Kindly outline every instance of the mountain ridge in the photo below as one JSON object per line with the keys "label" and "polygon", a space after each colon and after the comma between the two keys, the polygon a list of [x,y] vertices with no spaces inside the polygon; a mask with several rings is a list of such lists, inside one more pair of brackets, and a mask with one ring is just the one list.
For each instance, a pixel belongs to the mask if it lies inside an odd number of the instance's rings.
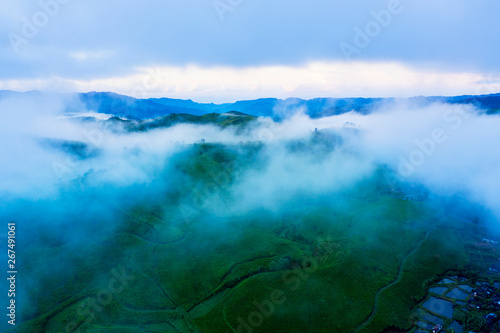
{"label": "mountain ridge", "polygon": [[[418,96],[407,98],[354,97],[340,98],[321,97],[310,99],[304,99],[291,97],[286,99],[270,98],[263,98],[218,104],[212,103],[199,103],[189,99],[175,99],[166,97],[142,99],[110,92],[97,92],[93,91],[86,93],[50,93],[55,95],[74,96],[73,101],[66,111],[71,112],[77,112],[83,109],[128,119],[152,119],[178,113],[200,116],[212,113],[217,113],[221,114],[233,111],[240,112],[248,115],[270,117],[278,120],[288,117],[290,109],[303,109],[305,114],[313,118],[319,118],[354,111],[364,114],[368,114],[383,103],[399,101],[407,101],[421,106],[436,103],[465,104],[472,104],[490,114],[500,113],[500,93],[481,95],[435,96]],[[33,95],[43,94],[38,91],[18,92],[7,90],[0,90],[0,99],[12,96]]]}

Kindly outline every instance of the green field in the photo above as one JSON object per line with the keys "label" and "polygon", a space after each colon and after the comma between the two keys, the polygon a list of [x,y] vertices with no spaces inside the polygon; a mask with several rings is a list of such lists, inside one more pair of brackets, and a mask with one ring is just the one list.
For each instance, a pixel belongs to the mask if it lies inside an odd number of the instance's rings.
{"label": "green field", "polygon": [[[387,178],[384,168],[352,187],[321,195],[296,196],[277,209],[239,210],[239,201],[230,190],[248,169],[258,169],[258,143],[230,147],[204,144],[195,146],[179,156],[177,162],[169,166],[183,176],[169,181],[175,185],[162,194],[161,200],[144,200],[134,206],[116,204],[109,208],[114,222],[114,228],[96,228],[91,239],[53,243],[49,232],[41,232],[37,241],[25,245],[24,271],[37,275],[37,283],[25,286],[35,303],[23,306],[23,323],[15,332],[313,332],[381,332],[390,326],[409,331],[413,326],[412,309],[425,295],[427,285],[450,270],[464,269],[468,262],[463,241],[469,232],[468,227],[448,216],[446,211],[430,199],[408,200],[401,189]],[[48,268],[56,257],[58,270]]]}

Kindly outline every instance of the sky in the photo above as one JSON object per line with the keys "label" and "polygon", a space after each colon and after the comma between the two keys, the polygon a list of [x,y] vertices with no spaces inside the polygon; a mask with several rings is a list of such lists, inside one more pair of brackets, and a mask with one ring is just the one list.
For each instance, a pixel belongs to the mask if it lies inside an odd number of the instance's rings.
{"label": "sky", "polygon": [[422,95],[488,94],[500,91],[500,25],[498,17],[500,2],[492,0],[481,1],[449,0],[436,1],[424,0],[315,1],[277,0],[271,2],[239,0],[104,1],[47,0],[15,2],[0,1],[0,89],[21,91],[36,90],[69,92],[110,91],[141,98],[154,97],[187,98],[202,102],[226,102],[264,97],[404,97]]}

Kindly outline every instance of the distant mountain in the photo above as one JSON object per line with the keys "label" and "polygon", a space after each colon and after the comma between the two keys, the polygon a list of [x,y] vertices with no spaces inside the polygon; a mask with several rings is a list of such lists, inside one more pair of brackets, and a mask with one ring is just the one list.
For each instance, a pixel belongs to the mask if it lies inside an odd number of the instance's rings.
{"label": "distant mountain", "polygon": [[138,99],[131,97],[108,92],[91,92],[78,94],[82,105],[75,105],[76,108],[81,108],[83,105],[86,109],[101,113],[110,114],[120,117],[130,119],[152,119],[172,114],[187,114],[199,116],[211,113],[224,113],[235,111],[258,116],[272,116],[274,105],[280,100],[276,99],[262,99],[223,104],[203,103],[198,103],[191,100],[186,100],[162,98]]}
{"label": "distant mountain", "polygon": [[[423,106],[438,102],[456,104],[472,104],[490,114],[500,113],[500,94],[480,95],[476,96],[470,95],[446,97],[440,96],[425,97],[421,96],[406,99],[384,98],[316,98],[308,100],[297,98],[289,98],[284,100],[275,98],[265,98],[253,100],[247,100],[224,104],[198,103],[191,100],[186,100],[166,98],[159,98],[139,99],[110,92],[90,92],[76,94],[76,101],[66,111],[76,113],[87,110],[128,119],[153,119],[173,114],[186,114],[198,116],[214,113],[222,114],[233,111],[241,112],[248,115],[273,117],[275,119],[282,119],[290,116],[290,110],[302,109],[304,113],[314,118],[319,118],[353,111],[365,114],[369,113],[384,103],[400,100],[405,100]],[[8,97],[27,95],[36,96],[41,94],[36,91],[24,93],[20,93],[9,91],[0,91],[0,99]]]}
{"label": "distant mountain", "polygon": [[450,97],[423,97],[423,96],[411,98],[408,100],[428,104],[438,102],[454,104],[470,104],[474,105],[490,114],[495,114],[500,112],[500,93],[495,94],[483,95],[466,95]]}
{"label": "distant mountain", "polygon": [[[275,98],[266,98],[251,100],[238,101],[234,103],[219,104],[207,103],[198,103],[191,100],[184,100],[164,98],[137,99],[112,93],[100,93],[92,92],[79,94],[80,99],[85,107],[96,112],[115,115],[121,117],[132,119],[150,119],[176,113],[196,115],[202,115],[210,113],[224,113],[232,111],[236,111],[255,116],[265,116],[280,119],[288,117],[291,110],[302,109],[304,113],[314,118],[319,118],[354,111],[364,114],[369,113],[384,103],[399,100],[392,98],[316,98],[308,100],[296,98],[289,98],[284,100]],[[440,96],[422,97],[414,97],[405,100],[423,106],[438,102],[456,104],[473,104],[489,113],[498,113],[500,109],[500,94],[474,96],[470,95],[447,97]]]}
{"label": "distant mountain", "polygon": [[[167,115],[171,113],[185,113],[195,115],[202,115],[211,112],[199,104],[191,101],[187,101],[168,99],[138,99],[131,97],[108,92],[91,92],[78,94],[81,102],[85,108],[99,113],[112,114],[116,116],[132,119],[151,119]],[[81,106],[75,105],[76,109]]]}

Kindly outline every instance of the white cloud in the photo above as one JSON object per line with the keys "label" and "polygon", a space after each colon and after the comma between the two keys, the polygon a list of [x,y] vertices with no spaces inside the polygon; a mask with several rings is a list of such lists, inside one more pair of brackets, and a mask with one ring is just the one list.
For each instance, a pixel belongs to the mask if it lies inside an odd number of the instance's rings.
{"label": "white cloud", "polygon": [[113,56],[114,52],[110,51],[72,51],[74,52],[69,52],[68,56],[73,59],[78,61],[99,60],[111,58]]}
{"label": "white cloud", "polygon": [[[485,94],[500,91],[499,78],[487,74],[470,72],[448,72],[413,68],[399,63],[387,62],[313,62],[305,65],[293,67],[289,66],[233,67],[202,67],[194,64],[182,67],[166,66],[139,67],[134,75],[86,80],[66,78],[55,78],[31,80],[9,80],[0,81],[0,89],[25,90],[34,89],[64,91],[110,91],[141,98],[156,97],[187,98],[207,102],[229,102],[237,100],[270,97],[286,98],[291,97],[311,98],[318,97],[407,97],[419,95],[440,95]],[[75,59],[87,60],[110,54],[105,52],[89,53],[73,53]]]}

